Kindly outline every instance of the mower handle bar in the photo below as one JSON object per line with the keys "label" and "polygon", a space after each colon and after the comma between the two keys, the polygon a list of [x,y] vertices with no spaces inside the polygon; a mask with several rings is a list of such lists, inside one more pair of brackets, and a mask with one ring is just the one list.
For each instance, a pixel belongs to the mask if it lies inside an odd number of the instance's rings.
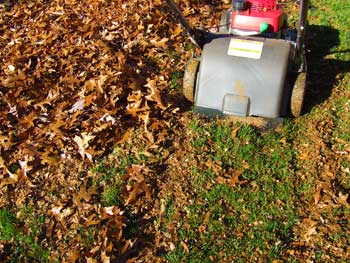
{"label": "mower handle bar", "polygon": [[305,55],[305,34],[307,23],[307,17],[309,5],[309,0],[300,0],[300,6],[299,21],[299,25],[297,29],[298,34],[297,32],[296,48],[299,53],[301,57],[301,66],[300,71],[305,72],[307,71],[307,67]]}

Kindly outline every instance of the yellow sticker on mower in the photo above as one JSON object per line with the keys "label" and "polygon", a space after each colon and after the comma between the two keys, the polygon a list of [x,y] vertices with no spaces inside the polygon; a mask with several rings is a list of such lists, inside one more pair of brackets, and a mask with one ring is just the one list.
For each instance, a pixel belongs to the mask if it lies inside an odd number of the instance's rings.
{"label": "yellow sticker on mower", "polygon": [[228,55],[230,56],[234,56],[250,58],[255,59],[260,59],[261,57],[264,42],[248,40],[231,38],[230,43],[228,50]]}

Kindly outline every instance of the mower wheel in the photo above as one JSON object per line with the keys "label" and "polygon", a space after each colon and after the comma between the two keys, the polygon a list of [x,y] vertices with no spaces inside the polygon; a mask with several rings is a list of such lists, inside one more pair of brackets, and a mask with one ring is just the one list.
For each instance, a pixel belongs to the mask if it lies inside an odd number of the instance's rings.
{"label": "mower wheel", "polygon": [[199,64],[199,60],[195,59],[190,59],[186,66],[186,68],[184,73],[183,82],[183,93],[186,99],[191,102],[193,103],[194,101],[194,97],[196,81],[196,77],[198,70]]}
{"label": "mower wheel", "polygon": [[299,117],[301,114],[304,100],[306,84],[306,72],[302,72],[298,74],[297,78],[293,87],[290,106],[291,108],[291,112],[294,117]]}

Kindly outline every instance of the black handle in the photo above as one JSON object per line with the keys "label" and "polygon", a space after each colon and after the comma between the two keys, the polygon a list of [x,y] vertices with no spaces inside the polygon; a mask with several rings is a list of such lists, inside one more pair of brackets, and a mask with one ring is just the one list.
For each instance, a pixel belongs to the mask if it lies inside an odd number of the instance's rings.
{"label": "black handle", "polygon": [[174,1],[172,0],[166,0],[166,1],[176,18],[187,31],[192,38],[196,37],[195,36],[195,31],[191,26],[178,8]]}
{"label": "black handle", "polygon": [[297,47],[299,48],[303,48],[303,45],[305,36],[305,32],[307,24],[308,5],[309,0],[300,0],[300,12],[299,19],[300,19],[299,23],[299,27],[297,28],[298,32],[297,41]]}

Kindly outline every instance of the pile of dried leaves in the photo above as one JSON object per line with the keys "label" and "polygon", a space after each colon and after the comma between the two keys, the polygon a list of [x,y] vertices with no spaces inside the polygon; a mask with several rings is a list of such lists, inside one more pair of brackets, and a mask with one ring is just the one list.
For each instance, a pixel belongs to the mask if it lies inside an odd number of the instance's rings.
{"label": "pile of dried leaves", "polygon": [[[116,145],[125,142],[133,133],[132,127],[141,126],[151,146],[157,147],[159,133],[164,139],[163,128],[169,129],[169,121],[186,103],[172,83],[172,77],[182,70],[185,61],[196,52],[179,25],[175,23],[164,1],[137,0],[133,1],[97,1],[93,0],[81,1],[14,1],[9,5],[1,4],[0,23],[0,113],[0,185],[2,196],[0,207],[33,207],[48,217],[45,236],[51,240],[49,245],[55,247],[52,257],[74,261],[80,257],[106,261],[110,253],[124,254],[132,244],[122,238],[123,212],[116,208],[102,208],[95,199],[98,190],[88,183],[87,167],[98,157],[113,149]],[[87,227],[91,225],[101,225],[100,237],[96,237],[96,246],[88,253],[78,246],[80,241],[73,238],[66,242],[68,231],[82,226]],[[210,17],[216,8],[221,8],[220,3],[193,3],[183,1],[181,7],[189,17],[199,12]],[[137,174],[144,168],[136,167],[135,175],[129,171],[131,185],[146,192],[146,197],[150,198],[150,189]],[[135,200],[139,190],[127,189],[130,196],[126,198],[126,205]],[[213,20],[199,21],[199,15],[192,21],[210,26]]]}
{"label": "pile of dried leaves", "polygon": [[[29,1],[15,4],[10,12],[3,12],[1,18],[1,131],[2,162],[4,166],[21,165],[23,172],[39,167],[58,162],[61,158],[66,159],[75,158],[78,152],[82,159],[92,160],[122,138],[124,132],[137,121],[142,121],[147,129],[153,115],[166,112],[171,113],[174,109],[171,103],[162,100],[160,94],[164,88],[169,87],[169,75],[175,68],[180,67],[172,56],[171,51],[184,54],[180,27],[173,24],[160,2],[135,1],[131,2],[124,1],[51,1],[47,3],[39,1]],[[21,179],[12,174],[7,183],[25,178],[25,172]]]}
{"label": "pile of dried leaves", "polygon": [[[179,242],[176,222],[187,212],[180,210],[194,199],[189,174],[193,166],[209,167],[221,173],[224,169],[211,163],[203,164],[200,154],[189,164],[187,153],[195,155],[191,145],[192,135],[182,134],[192,115],[182,112],[190,107],[177,89],[185,63],[191,56],[198,55],[200,51],[193,46],[171,15],[165,1],[135,0],[68,0],[28,0],[24,1],[12,1],[12,5],[0,4],[0,196],[0,207],[16,213],[16,234],[32,239],[13,238],[0,243],[0,258],[9,261],[16,256],[11,253],[18,244],[28,249],[25,255],[16,255],[19,260],[73,262],[152,262],[165,260],[158,255],[175,249],[175,243]],[[321,152],[326,148],[318,133],[310,144],[319,147],[296,145],[299,154],[313,160],[311,174],[325,168],[327,178],[318,185],[311,203],[304,204],[303,220],[294,232],[305,243],[295,242],[295,249],[285,252],[306,260],[311,257],[306,250],[320,240],[314,238],[316,229],[325,234],[331,228],[339,228],[339,222],[323,224],[317,221],[321,214],[311,206],[338,208],[339,204],[348,208],[348,195],[334,190],[332,178],[341,167],[331,151]],[[176,1],[194,25],[214,27],[222,10],[229,6],[221,1],[181,1]],[[166,199],[172,194],[177,207],[166,231],[159,227],[166,219]],[[339,244],[328,248],[342,255],[350,255]],[[91,169],[97,159],[117,149],[103,161],[103,165]],[[221,183],[238,184],[239,173],[231,183],[221,176]],[[208,212],[200,229],[205,229],[210,217]],[[107,193],[111,189],[113,204],[102,193]],[[112,185],[117,185],[121,192],[113,192]],[[189,247],[182,241],[181,246],[188,253]],[[115,172],[111,174],[104,171],[106,167]]]}

